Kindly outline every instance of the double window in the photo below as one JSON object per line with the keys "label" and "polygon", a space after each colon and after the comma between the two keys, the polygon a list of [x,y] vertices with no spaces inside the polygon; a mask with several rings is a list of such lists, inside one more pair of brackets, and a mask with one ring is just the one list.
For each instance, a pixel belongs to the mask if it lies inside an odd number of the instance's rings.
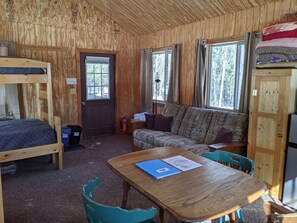
{"label": "double window", "polygon": [[243,41],[238,41],[236,42],[232,42],[216,44],[208,46],[209,58],[209,63],[207,79],[208,80],[207,95],[207,107],[214,108],[232,110],[238,110],[239,108],[240,96],[242,87],[242,83],[244,67],[244,58],[245,50]]}
{"label": "double window", "polygon": [[164,103],[167,99],[169,84],[170,75],[171,59],[172,52],[173,51],[170,50],[166,51],[161,51],[153,52],[152,57],[152,87],[153,91],[152,92],[152,96],[154,101],[164,101]]}

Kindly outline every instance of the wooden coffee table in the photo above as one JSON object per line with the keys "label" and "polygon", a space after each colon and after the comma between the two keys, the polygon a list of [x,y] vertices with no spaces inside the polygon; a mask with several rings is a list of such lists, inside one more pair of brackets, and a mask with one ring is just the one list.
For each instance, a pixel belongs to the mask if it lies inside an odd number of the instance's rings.
{"label": "wooden coffee table", "polygon": [[[249,175],[231,168],[199,156],[191,152],[182,149],[171,147],[163,147],[140,151],[122,155],[108,160],[107,165],[118,175],[124,180],[124,184],[123,207],[125,207],[129,190],[131,186],[148,198],[160,207],[160,218],[161,222],[168,222],[170,214],[185,222],[192,222],[213,219],[231,213],[240,208],[254,201],[264,194],[267,186],[259,180]],[[136,162],[154,159],[161,159],[170,157],[180,155],[204,165],[203,166],[155,181],[155,179],[135,166]]]}

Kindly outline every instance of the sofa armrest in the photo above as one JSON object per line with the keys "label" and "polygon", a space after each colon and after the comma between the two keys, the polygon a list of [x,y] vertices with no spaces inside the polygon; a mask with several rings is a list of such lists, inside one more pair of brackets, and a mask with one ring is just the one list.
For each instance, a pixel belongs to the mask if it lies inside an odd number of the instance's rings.
{"label": "sofa armrest", "polygon": [[213,152],[217,150],[221,150],[234,153],[241,155],[246,156],[247,152],[247,144],[241,143],[216,143],[218,144],[213,144],[208,146],[211,152]]}

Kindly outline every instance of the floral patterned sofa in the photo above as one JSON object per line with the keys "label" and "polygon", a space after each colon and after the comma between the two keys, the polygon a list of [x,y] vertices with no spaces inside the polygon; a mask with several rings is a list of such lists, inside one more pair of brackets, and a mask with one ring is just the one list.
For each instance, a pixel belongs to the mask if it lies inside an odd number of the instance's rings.
{"label": "floral patterned sofa", "polygon": [[[164,132],[143,128],[134,130],[133,135],[133,151],[158,147],[169,146],[173,146],[189,150],[197,154],[200,154],[207,151],[211,148],[222,149],[227,151],[231,151],[223,148],[238,147],[245,146],[247,138],[248,116],[247,114],[226,111],[222,111],[211,109],[205,109],[194,107],[186,107],[181,105],[171,104],[167,103],[162,112],[162,116],[173,117],[173,120],[171,124],[171,132]],[[212,145],[218,132],[222,127],[231,130],[233,135],[231,144],[222,143],[220,144]],[[242,153],[242,151],[237,153]]]}

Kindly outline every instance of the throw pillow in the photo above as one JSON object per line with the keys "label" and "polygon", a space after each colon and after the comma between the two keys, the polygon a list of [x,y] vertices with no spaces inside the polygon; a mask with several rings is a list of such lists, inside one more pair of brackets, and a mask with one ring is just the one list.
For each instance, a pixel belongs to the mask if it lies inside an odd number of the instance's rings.
{"label": "throw pillow", "polygon": [[174,117],[167,117],[160,115],[157,114],[154,119],[154,123],[153,130],[168,132],[171,132],[171,125],[173,118]]}
{"label": "throw pillow", "polygon": [[214,145],[216,143],[228,143],[232,142],[233,135],[232,130],[222,127],[218,130],[218,131],[214,141]]}
{"label": "throw pillow", "polygon": [[145,114],[146,124],[146,128],[149,129],[153,129],[154,125],[155,114]]}

